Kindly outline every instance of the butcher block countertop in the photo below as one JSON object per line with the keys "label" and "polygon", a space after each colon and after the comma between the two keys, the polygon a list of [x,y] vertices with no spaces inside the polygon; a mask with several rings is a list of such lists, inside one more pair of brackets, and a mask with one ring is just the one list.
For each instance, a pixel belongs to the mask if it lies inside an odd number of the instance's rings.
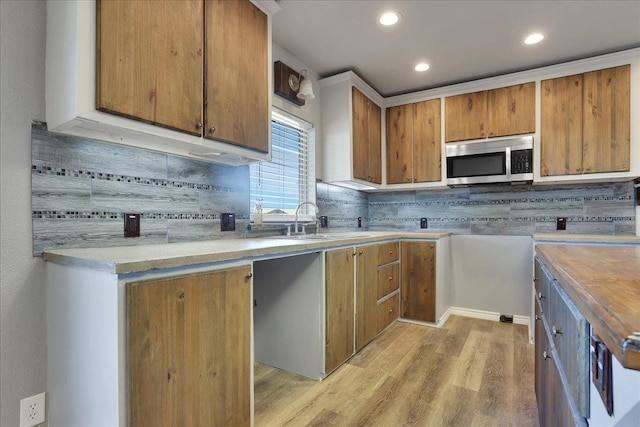
{"label": "butcher block countertop", "polygon": [[303,252],[318,251],[337,246],[358,245],[390,240],[409,239],[438,239],[451,235],[446,232],[379,232],[366,231],[349,233],[329,233],[327,239],[298,239],[294,237],[280,236],[271,238],[225,239],[206,241],[147,245],[99,248],[83,248],[48,250],[43,253],[44,260],[61,264],[93,269],[110,273],[121,274],[209,263],[243,260],[251,261],[255,259],[292,255]]}
{"label": "butcher block countertop", "polygon": [[[574,245],[552,244],[537,244],[536,252],[593,327],[595,333],[600,337],[622,365],[626,368],[640,370],[640,246]],[[636,332],[636,340],[631,339]]]}

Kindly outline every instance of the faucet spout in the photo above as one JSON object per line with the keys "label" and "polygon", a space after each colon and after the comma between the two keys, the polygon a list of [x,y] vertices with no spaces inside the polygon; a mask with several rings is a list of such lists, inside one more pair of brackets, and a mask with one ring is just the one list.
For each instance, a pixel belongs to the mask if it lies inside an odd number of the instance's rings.
{"label": "faucet spout", "polygon": [[[314,202],[310,201],[304,201],[297,206],[295,213],[294,234],[295,234],[299,233],[298,228],[298,216],[300,208],[304,205],[311,205],[315,207],[316,213],[316,218],[319,211],[318,207]],[[317,234],[317,223],[316,225],[316,229],[315,233]]]}

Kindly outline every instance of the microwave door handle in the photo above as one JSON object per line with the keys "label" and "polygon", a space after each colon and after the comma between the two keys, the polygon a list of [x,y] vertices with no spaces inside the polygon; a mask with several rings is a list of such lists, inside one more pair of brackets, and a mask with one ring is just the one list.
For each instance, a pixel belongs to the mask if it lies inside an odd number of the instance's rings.
{"label": "microwave door handle", "polygon": [[505,151],[506,157],[505,162],[506,176],[507,180],[511,180],[511,148],[506,146]]}

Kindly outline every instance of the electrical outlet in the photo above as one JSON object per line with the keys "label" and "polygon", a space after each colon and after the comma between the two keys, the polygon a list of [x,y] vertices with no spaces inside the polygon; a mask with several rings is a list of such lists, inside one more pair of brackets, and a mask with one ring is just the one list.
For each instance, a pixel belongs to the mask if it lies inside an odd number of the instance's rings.
{"label": "electrical outlet", "polygon": [[43,423],[45,420],[45,393],[42,393],[20,400],[20,427],[31,427]]}
{"label": "electrical outlet", "polygon": [[420,228],[422,229],[426,229],[428,226],[427,218],[421,218],[420,221]]}
{"label": "electrical outlet", "polygon": [[556,226],[556,230],[566,230],[566,226],[567,218],[565,217],[558,217],[557,219]]}
{"label": "electrical outlet", "polygon": [[221,213],[221,231],[235,231],[235,214],[233,213]]}
{"label": "electrical outlet", "polygon": [[136,214],[124,213],[124,238],[133,237],[140,237],[140,214]]}

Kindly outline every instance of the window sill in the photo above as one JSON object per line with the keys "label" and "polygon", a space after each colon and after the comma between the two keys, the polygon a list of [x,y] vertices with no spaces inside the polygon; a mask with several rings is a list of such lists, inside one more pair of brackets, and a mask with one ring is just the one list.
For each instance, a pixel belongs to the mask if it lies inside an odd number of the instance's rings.
{"label": "window sill", "polygon": [[[262,214],[262,222],[265,223],[278,224],[276,223],[286,224],[290,224],[295,222],[295,214]],[[315,222],[315,217],[311,215],[306,215],[298,214],[298,223]],[[255,214],[250,214],[250,218],[251,222],[255,222]]]}

